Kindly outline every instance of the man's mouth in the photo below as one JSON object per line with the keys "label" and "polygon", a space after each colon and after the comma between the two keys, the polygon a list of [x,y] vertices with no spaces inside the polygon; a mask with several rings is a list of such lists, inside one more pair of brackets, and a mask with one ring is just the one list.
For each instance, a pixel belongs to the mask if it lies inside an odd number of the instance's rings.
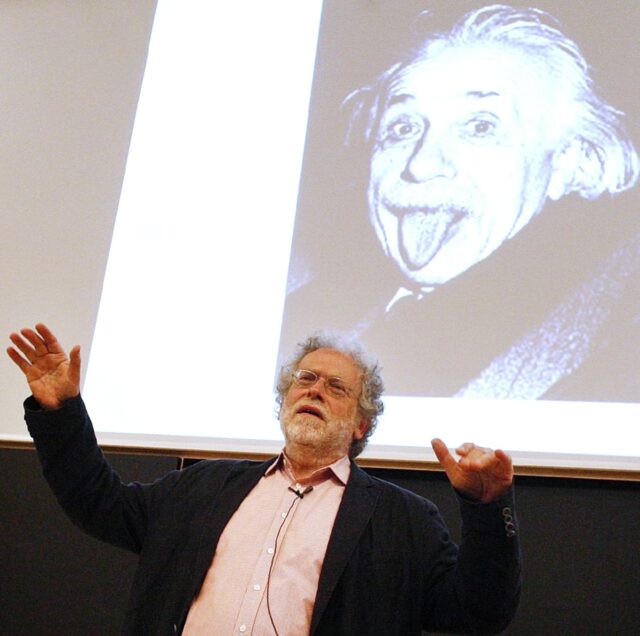
{"label": "man's mouth", "polygon": [[461,208],[446,206],[439,206],[431,208],[400,208],[388,207],[389,211],[393,213],[398,219],[398,245],[401,259],[411,271],[419,270],[426,266],[440,250],[460,229],[460,222],[468,217],[468,212]]}
{"label": "man's mouth", "polygon": [[324,421],[326,419],[322,411],[317,407],[310,405],[302,405],[295,410],[296,414],[307,414],[312,415],[319,418]]}

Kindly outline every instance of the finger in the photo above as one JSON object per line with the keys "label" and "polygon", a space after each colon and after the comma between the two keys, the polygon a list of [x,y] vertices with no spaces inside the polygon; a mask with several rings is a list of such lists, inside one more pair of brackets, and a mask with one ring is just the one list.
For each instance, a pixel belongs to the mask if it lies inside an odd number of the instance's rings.
{"label": "finger", "polygon": [[9,337],[12,342],[17,349],[31,362],[36,359],[36,354],[35,350],[32,345],[17,333],[11,333]]}
{"label": "finger", "polygon": [[9,347],[6,351],[9,356],[14,363],[20,368],[22,372],[26,375],[31,365],[13,348]]}
{"label": "finger", "polygon": [[468,455],[460,460],[459,465],[464,468],[475,471],[481,471],[494,466],[498,463],[493,452],[479,454],[473,453]]}
{"label": "finger", "polygon": [[456,453],[462,457],[466,456],[467,455],[475,448],[476,448],[475,444],[466,442],[468,443],[463,443],[463,444],[456,448]]}
{"label": "finger", "polygon": [[502,468],[506,472],[511,472],[513,469],[513,462],[511,456],[502,450],[498,448],[495,452],[495,455]]}
{"label": "finger", "polygon": [[42,337],[37,333],[33,330],[29,328],[23,328],[20,332],[23,337],[32,345],[37,355],[45,355],[47,352],[47,347]]}
{"label": "finger", "polygon": [[42,323],[38,323],[35,328],[45,344],[48,351],[54,353],[64,353],[63,349],[55,336],[47,326]]}
{"label": "finger", "polygon": [[460,460],[459,464],[462,469],[474,472],[482,472],[486,474],[491,474],[503,478],[511,478],[513,474],[512,462],[510,457],[505,452],[500,450],[484,449],[478,447],[472,452]]}
{"label": "finger", "polygon": [[474,444],[467,445],[470,447],[464,458],[470,462],[485,464],[496,461],[495,453],[493,449],[479,446]]}
{"label": "finger", "polygon": [[479,446],[473,443],[464,443],[456,449],[456,453],[462,457],[466,457],[472,460],[477,459],[486,455],[493,455],[493,449]]}
{"label": "finger", "polygon": [[445,443],[440,438],[436,438],[431,441],[432,447],[440,464],[448,474],[450,470],[457,468],[457,462],[448,449]]}

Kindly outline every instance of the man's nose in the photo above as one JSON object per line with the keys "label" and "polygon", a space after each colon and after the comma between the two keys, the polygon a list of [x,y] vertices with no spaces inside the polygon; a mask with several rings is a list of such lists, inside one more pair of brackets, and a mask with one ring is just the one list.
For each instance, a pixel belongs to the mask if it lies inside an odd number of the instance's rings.
{"label": "man's nose", "polygon": [[312,396],[318,396],[322,397],[325,392],[326,394],[326,383],[324,378],[318,377],[315,382],[307,387],[306,388],[307,395]]}
{"label": "man's nose", "polygon": [[416,183],[425,182],[438,177],[451,178],[456,175],[456,169],[452,159],[452,149],[449,141],[445,138],[437,138],[431,131],[427,131],[417,143],[408,160],[402,175],[405,180]]}

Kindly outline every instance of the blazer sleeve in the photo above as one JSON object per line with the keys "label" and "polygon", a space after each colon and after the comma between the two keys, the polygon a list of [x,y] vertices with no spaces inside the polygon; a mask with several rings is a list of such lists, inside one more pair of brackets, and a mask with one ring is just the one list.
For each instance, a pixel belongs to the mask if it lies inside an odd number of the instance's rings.
{"label": "blazer sleeve", "polygon": [[65,402],[59,410],[43,410],[32,396],[25,401],[25,418],[29,432],[33,439],[41,464],[43,474],[62,508],[74,523],[87,533],[110,543],[137,553],[141,550],[148,525],[150,513],[175,485],[180,477],[179,471],[173,471],[153,484],[123,483],[118,475],[109,464],[97,443],[93,427],[82,398],[78,396]]}
{"label": "blazer sleeve", "polygon": [[516,519],[513,488],[504,497],[492,503],[475,503],[458,496],[462,520],[461,539],[456,558],[432,576],[426,590],[427,594],[424,605],[423,628],[428,630],[458,633],[493,634],[502,632],[513,618],[519,602],[521,583],[521,559],[518,524]]}

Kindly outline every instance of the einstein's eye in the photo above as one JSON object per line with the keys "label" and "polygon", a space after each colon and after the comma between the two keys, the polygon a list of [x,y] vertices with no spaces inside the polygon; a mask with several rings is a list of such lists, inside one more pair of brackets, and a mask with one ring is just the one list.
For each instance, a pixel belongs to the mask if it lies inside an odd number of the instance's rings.
{"label": "einstein's eye", "polygon": [[486,119],[473,119],[465,124],[464,129],[467,135],[474,138],[484,138],[492,136],[495,134],[496,126],[496,122]]}
{"label": "einstein's eye", "polygon": [[422,121],[416,118],[408,117],[401,117],[390,122],[387,126],[383,128],[383,140],[393,143],[397,142],[401,142],[418,138],[422,135],[424,125]]}

